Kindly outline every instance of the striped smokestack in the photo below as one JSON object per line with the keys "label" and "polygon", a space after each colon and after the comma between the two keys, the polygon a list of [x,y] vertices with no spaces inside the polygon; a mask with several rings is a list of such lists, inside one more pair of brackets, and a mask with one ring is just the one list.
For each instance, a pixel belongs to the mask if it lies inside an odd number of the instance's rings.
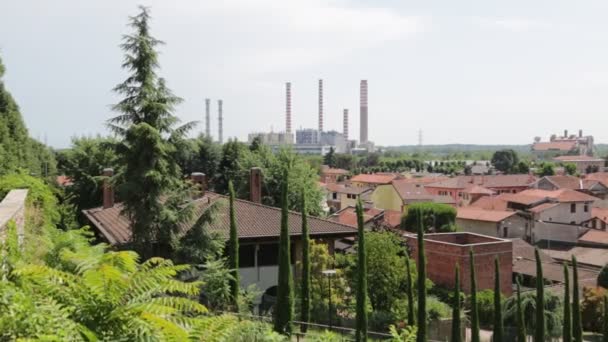
{"label": "striped smokestack", "polygon": [[223,102],[222,100],[218,100],[218,140],[220,144],[223,144],[223,109],[222,104],[223,106]]}
{"label": "striped smokestack", "polygon": [[211,137],[210,128],[210,99],[206,98],[208,99],[205,99],[205,136],[207,137]]}
{"label": "striped smokestack", "polygon": [[343,111],[343,134],[346,140],[348,140],[349,131],[348,116],[348,109],[345,108]]}
{"label": "striped smokestack", "polygon": [[319,114],[318,121],[318,128],[319,132],[323,132],[323,80],[319,78],[318,89],[318,116]]}
{"label": "striped smokestack", "polygon": [[286,86],[286,133],[290,133],[292,132],[291,127],[291,98],[291,83],[287,81]]}
{"label": "striped smokestack", "polygon": [[364,143],[368,142],[368,87],[367,80],[361,80],[360,85],[360,143]]}

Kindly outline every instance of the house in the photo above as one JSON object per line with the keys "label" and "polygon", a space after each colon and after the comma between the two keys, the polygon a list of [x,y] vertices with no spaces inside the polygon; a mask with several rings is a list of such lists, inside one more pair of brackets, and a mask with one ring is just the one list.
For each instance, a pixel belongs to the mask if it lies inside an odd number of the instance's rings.
{"label": "house", "polygon": [[608,172],[598,172],[594,173],[590,173],[586,175],[585,179],[590,180],[594,180],[599,182],[606,187],[608,187]]}
{"label": "house", "polygon": [[353,187],[359,187],[374,188],[380,185],[387,185],[391,183],[395,179],[400,178],[400,174],[386,173],[377,173],[373,174],[360,174],[352,177],[350,181]]}
{"label": "house", "polygon": [[581,178],[569,175],[559,175],[555,176],[546,176],[541,178],[530,187],[534,188],[548,190],[569,189],[574,190],[588,194],[601,199],[605,199],[608,194],[608,187],[597,180]]}
{"label": "house", "polygon": [[330,183],[325,185],[327,200],[327,204],[332,212],[335,212],[348,207],[354,207],[359,199],[364,202],[371,203],[371,195],[374,189],[367,187],[361,187],[344,184]]}
{"label": "house", "polygon": [[600,229],[604,231],[606,231],[606,230],[608,223],[608,208],[595,208],[595,207],[591,209],[592,217],[588,225],[591,228],[596,229]]}
{"label": "house", "polygon": [[527,189],[536,180],[535,177],[527,174],[517,174],[515,175],[494,175],[472,176],[458,176],[435,183],[425,185],[425,189],[432,194],[444,196],[451,196],[458,205],[465,205],[474,201],[479,197],[486,195],[506,193],[516,193]]}
{"label": "house", "polygon": [[450,204],[455,205],[455,201],[449,196],[441,196],[429,193],[425,188],[425,184],[436,182],[445,178],[430,177],[426,178],[406,178],[396,179],[387,184],[378,185],[374,189],[371,197],[375,207],[387,210],[398,211],[404,213],[407,211],[407,207],[412,203],[423,202],[430,202]]}
{"label": "house", "polygon": [[[245,287],[255,284],[262,292],[277,285],[278,262],[277,258],[278,254],[281,219],[281,209],[264,205],[258,202],[242,200],[235,200],[235,207],[236,220],[238,225],[239,253],[239,270],[241,285]],[[107,183],[104,187],[104,203],[101,207],[84,210],[83,212],[100,238],[113,246],[119,246],[127,244],[131,241],[130,221],[121,212],[123,207],[120,203],[114,204],[112,188]],[[309,216],[308,221],[311,239],[327,244],[329,251],[333,253],[336,242],[346,238],[354,238],[357,234],[357,230],[350,226],[333,221]],[[187,232],[206,211],[212,204],[220,202],[227,203],[227,197],[211,192],[205,192],[202,196],[192,200],[194,213],[192,221],[183,225],[183,233]],[[302,218],[301,213],[290,211],[288,215],[289,233],[291,237],[293,254],[292,263],[296,265],[301,255],[301,224]],[[227,240],[229,235],[229,221],[228,204],[219,206],[217,220],[207,229],[218,234]],[[253,169],[250,183],[259,185],[256,191],[252,191],[252,198],[261,199],[255,194],[261,194],[261,182],[255,180],[255,173]],[[205,185],[204,174],[196,174],[204,178],[195,181]]]}
{"label": "house", "polygon": [[[384,210],[367,206],[363,208],[363,215],[364,227],[370,230],[375,227],[382,225],[384,221]],[[330,216],[330,220],[346,225],[356,228],[358,227],[356,211],[356,206],[350,206],[345,208],[344,208]]]}
{"label": "house", "polygon": [[567,155],[565,156],[560,156],[553,158],[553,161],[561,163],[571,163],[576,165],[576,169],[579,174],[583,174],[597,172],[602,170],[605,164],[605,160],[603,159],[590,156],[586,155]]}
{"label": "house", "polygon": [[326,165],[322,165],[320,175],[320,181],[327,184],[330,183],[337,183],[341,181],[346,178],[350,171],[346,170],[337,168],[332,168]]}
{"label": "house", "polygon": [[459,228],[462,231],[503,238],[521,238],[525,237],[526,218],[516,211],[500,210],[491,210],[472,207],[461,207],[457,209],[456,224]]}
{"label": "house", "polygon": [[536,137],[532,146],[532,153],[535,158],[541,160],[549,160],[557,156],[570,155],[592,155],[594,148],[594,140],[593,136],[583,136],[582,130],[579,130],[578,135],[569,135],[567,130],[564,130],[564,135],[559,137],[555,134],[553,134],[548,142],[542,142],[540,137]]}

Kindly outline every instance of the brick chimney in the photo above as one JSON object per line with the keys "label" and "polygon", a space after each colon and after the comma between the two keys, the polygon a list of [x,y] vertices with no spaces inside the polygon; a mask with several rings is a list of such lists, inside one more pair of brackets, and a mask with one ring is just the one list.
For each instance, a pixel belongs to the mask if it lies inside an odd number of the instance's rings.
{"label": "brick chimney", "polygon": [[193,172],[190,177],[193,184],[197,186],[197,190],[194,195],[195,198],[204,196],[206,185],[206,176],[204,173],[198,172]]}
{"label": "brick chimney", "polygon": [[103,209],[112,208],[114,205],[114,190],[110,182],[110,178],[114,175],[114,169],[110,168],[103,169],[102,174],[105,178],[103,181]]}
{"label": "brick chimney", "polygon": [[261,168],[257,167],[253,167],[250,171],[250,201],[257,203],[261,203],[262,197],[262,183],[263,179],[262,172]]}

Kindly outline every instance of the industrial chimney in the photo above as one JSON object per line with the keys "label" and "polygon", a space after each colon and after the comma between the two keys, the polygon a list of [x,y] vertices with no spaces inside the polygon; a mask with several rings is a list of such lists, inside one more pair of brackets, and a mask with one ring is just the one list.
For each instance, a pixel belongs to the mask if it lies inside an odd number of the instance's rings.
{"label": "industrial chimney", "polygon": [[250,168],[250,198],[251,202],[261,203],[262,199],[262,172],[261,168],[257,167]]}
{"label": "industrial chimney", "polygon": [[361,80],[360,85],[360,143],[363,144],[368,142],[368,87],[367,80]]}
{"label": "industrial chimney", "polygon": [[318,128],[319,132],[323,132],[323,80],[319,78],[318,89],[318,116],[319,114],[318,121]]}
{"label": "industrial chimney", "polygon": [[287,81],[286,86],[286,133],[290,134],[292,132],[291,129],[291,83]]}
{"label": "industrial chimney", "polygon": [[579,129],[579,138],[582,138],[583,136],[583,130],[581,129]]}
{"label": "industrial chimney", "polygon": [[223,144],[223,111],[222,113],[223,107],[222,109],[223,102],[222,100],[218,100],[218,140],[220,144]]}
{"label": "industrial chimney", "polygon": [[208,98],[206,99],[205,100],[205,136],[207,137],[211,137],[210,132],[210,99]]}
{"label": "industrial chimney", "polygon": [[348,109],[345,108],[343,111],[343,133],[345,140],[348,140],[349,130],[348,131],[349,126],[348,121]]}

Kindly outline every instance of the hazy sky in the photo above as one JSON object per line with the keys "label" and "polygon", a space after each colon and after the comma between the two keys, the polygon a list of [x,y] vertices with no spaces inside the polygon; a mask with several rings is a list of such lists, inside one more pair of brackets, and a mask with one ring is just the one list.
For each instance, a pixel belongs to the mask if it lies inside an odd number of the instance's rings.
{"label": "hazy sky", "polygon": [[175,93],[186,100],[176,111],[183,121],[203,120],[205,97],[212,98],[213,135],[217,135],[216,98],[224,101],[224,136],[246,139],[248,131],[284,130],[284,82],[292,81],[294,127],[317,127],[317,81],[324,78],[325,128],[342,130],[342,108],[350,108],[350,131],[358,136],[358,90],[360,78],[369,80],[369,137],[379,145],[417,144],[419,128],[423,130],[425,144],[453,143],[514,144],[530,143],[535,135],[547,137],[554,132],[583,130],[608,143],[608,1],[539,1],[480,1],[326,0],[201,0],[157,1],[5,0],[0,5],[0,53],[8,70],[4,80],[18,102],[33,137],[47,137],[50,145],[65,148],[73,135],[107,133],[103,122],[114,115],[108,107],[117,100],[111,89],[126,77],[120,66],[123,55],[118,47],[122,34],[128,33],[127,16],[136,14],[138,3],[152,7],[152,35],[168,43],[161,48],[161,73]]}

